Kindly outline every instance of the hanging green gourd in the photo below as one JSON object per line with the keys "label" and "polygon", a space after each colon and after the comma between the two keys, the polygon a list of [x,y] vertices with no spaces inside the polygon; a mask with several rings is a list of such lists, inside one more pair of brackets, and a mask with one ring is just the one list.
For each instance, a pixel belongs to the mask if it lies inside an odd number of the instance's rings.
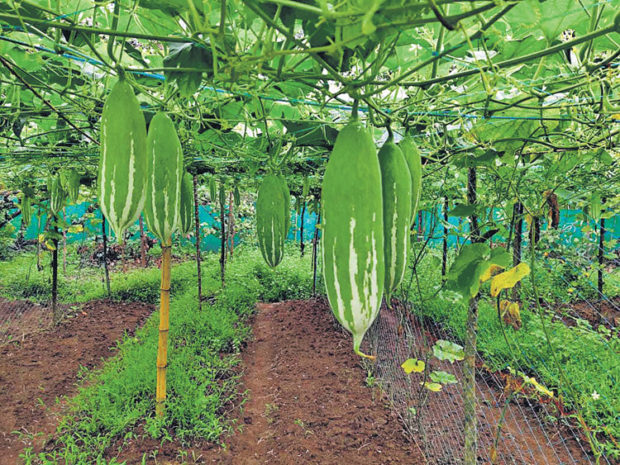
{"label": "hanging green gourd", "polygon": [[26,193],[22,192],[19,197],[19,203],[22,219],[22,224],[25,228],[29,226],[32,214],[31,203],[31,199]]}
{"label": "hanging green gourd", "polygon": [[209,188],[209,195],[211,202],[211,203],[215,203],[217,198],[217,186],[215,176],[210,177]]}
{"label": "hanging green gourd", "polygon": [[240,193],[239,189],[237,185],[235,185],[233,193],[235,207],[237,207],[240,205],[241,201],[240,197]]}
{"label": "hanging green gourd", "polygon": [[101,120],[100,155],[98,177],[98,193],[101,209],[120,242],[125,230],[137,220],[144,205],[147,164],[146,163],[146,127],[144,117],[131,86],[122,78],[114,86],[105,103]]}
{"label": "hanging green gourd", "polygon": [[79,194],[80,182],[80,175],[75,169],[71,168],[72,169],[62,170],[60,173],[61,184],[64,190],[67,192],[68,196],[72,203],[76,203],[78,199]]}
{"label": "hanging green gourd", "polygon": [[180,209],[180,223],[179,228],[181,233],[185,235],[189,234],[192,229],[194,221],[194,209],[193,186],[193,179],[191,173],[185,172],[182,178],[181,192]]}
{"label": "hanging green gourd", "polygon": [[49,203],[50,209],[53,215],[56,215],[61,212],[64,206],[66,198],[66,193],[62,187],[60,177],[58,174],[49,177],[47,181],[47,186],[49,197]]}
{"label": "hanging green gourd", "polygon": [[382,190],[381,173],[377,153],[371,133],[359,121],[353,121],[343,128],[337,138],[326,168],[323,181],[321,198],[322,210],[322,252],[324,281],[330,306],[336,318],[353,336],[354,351],[359,355],[373,358],[360,352],[360,346],[365,334],[379,312],[384,286],[385,275]]}
{"label": "hanging green gourd", "polygon": [[411,137],[406,137],[400,141],[398,145],[404,156],[408,166],[411,178],[412,186],[412,191],[411,202],[412,206],[411,211],[411,225],[413,225],[417,214],[421,192],[422,184],[422,172],[421,157],[418,149]]}
{"label": "hanging green gourd", "polygon": [[412,183],[409,169],[401,149],[394,144],[391,135],[379,151],[378,155],[381,172],[383,207],[384,250],[385,262],[385,288],[386,302],[389,308],[391,302],[391,295],[401,283],[405,273],[409,240],[409,230],[411,223],[412,193]]}
{"label": "hanging green gourd", "polygon": [[166,394],[166,377],[169,317],[171,252],[172,236],[179,226],[180,219],[183,161],[182,149],[173,122],[165,113],[157,113],[150,123],[147,140],[146,199],[144,207],[144,215],[149,229],[161,242],[162,249],[160,315],[157,363],[156,414],[163,417]]}
{"label": "hanging green gourd", "polygon": [[287,198],[286,200],[282,186],[282,179],[275,175],[268,175],[263,179],[258,192],[258,196],[256,204],[256,217],[257,233],[260,249],[263,257],[269,266],[276,267],[281,261],[283,257],[285,234],[284,236],[286,222],[285,215]]}

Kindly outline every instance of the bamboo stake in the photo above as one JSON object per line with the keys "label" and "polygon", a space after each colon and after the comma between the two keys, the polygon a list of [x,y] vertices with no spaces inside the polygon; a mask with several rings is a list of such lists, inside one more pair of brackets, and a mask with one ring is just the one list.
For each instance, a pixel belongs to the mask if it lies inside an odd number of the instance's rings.
{"label": "bamboo stake", "polygon": [[171,239],[166,245],[162,244],[161,282],[160,305],[160,315],[158,344],[157,365],[156,402],[156,415],[161,418],[164,414],[166,393],[166,380],[167,358],[169,323],[170,290],[171,272]]}

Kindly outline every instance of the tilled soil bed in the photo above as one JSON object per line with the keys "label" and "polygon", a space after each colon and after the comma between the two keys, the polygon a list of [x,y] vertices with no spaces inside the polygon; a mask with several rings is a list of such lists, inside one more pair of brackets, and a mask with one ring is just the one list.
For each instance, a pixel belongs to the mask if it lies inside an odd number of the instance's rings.
{"label": "tilled soil bed", "polygon": [[153,311],[153,306],[133,303],[115,303],[107,301],[97,301],[84,304],[76,314],[57,327],[41,330],[0,347],[0,404],[2,408],[0,419],[0,465],[14,465],[19,462],[18,456],[25,447],[33,446],[37,450],[48,435],[55,430],[61,407],[55,403],[56,398],[73,395],[77,389],[76,384],[80,367],[92,368],[101,365],[104,359],[115,354],[115,344],[126,332],[133,333]]}

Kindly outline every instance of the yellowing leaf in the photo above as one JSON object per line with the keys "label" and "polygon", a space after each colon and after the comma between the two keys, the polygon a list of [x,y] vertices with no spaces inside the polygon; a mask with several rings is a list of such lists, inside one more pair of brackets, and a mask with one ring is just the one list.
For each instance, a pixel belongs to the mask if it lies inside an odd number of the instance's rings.
{"label": "yellowing leaf", "polygon": [[419,373],[424,371],[425,367],[425,362],[420,360],[414,359],[407,359],[401,366],[407,375],[413,372]]}
{"label": "yellowing leaf", "polygon": [[70,233],[76,233],[83,232],[84,230],[83,225],[79,224],[75,225],[73,225],[68,228],[67,232]]}
{"label": "yellowing leaf", "polygon": [[430,382],[426,381],[428,382],[423,383],[419,383],[422,385],[432,392],[437,392],[441,391],[442,387],[442,385],[438,383]]}
{"label": "yellowing leaf", "polygon": [[45,242],[45,246],[50,250],[55,250],[56,248],[51,240],[46,240]]}
{"label": "yellowing leaf", "polygon": [[496,264],[491,264],[487,269],[482,275],[480,279],[481,282],[484,282],[491,278],[494,274],[496,274],[505,268],[501,266]]}
{"label": "yellowing leaf", "polygon": [[519,263],[517,266],[497,275],[492,279],[491,286],[491,295],[495,298],[501,290],[513,288],[518,282],[530,273],[530,267],[525,263]]}
{"label": "yellowing leaf", "polygon": [[507,300],[501,300],[500,305],[500,312],[502,319],[504,323],[511,326],[516,330],[520,329],[522,324],[520,313],[519,302],[511,302]]}

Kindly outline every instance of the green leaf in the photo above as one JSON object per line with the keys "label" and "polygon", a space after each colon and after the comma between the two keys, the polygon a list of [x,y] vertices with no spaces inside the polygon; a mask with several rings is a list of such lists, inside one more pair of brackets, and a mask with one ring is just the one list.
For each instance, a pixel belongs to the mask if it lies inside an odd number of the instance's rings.
{"label": "green leaf", "polygon": [[486,259],[490,252],[490,248],[485,244],[478,243],[464,245],[460,253],[455,260],[447,275],[446,287],[449,289],[459,293],[467,300],[478,293],[480,286],[480,279],[491,263]]}
{"label": "green leaf", "polygon": [[[212,73],[212,58],[211,51],[201,46],[189,43],[181,44],[169,44],[170,53],[164,60],[164,67],[181,68],[189,68],[204,69],[208,76]],[[182,97],[187,97],[192,95],[199,87],[202,81],[203,71],[188,72],[186,71],[165,71],[166,78],[176,82]]]}
{"label": "green leaf", "polygon": [[413,372],[418,373],[423,372],[425,368],[425,362],[417,359],[407,359],[401,366],[407,375]]}
{"label": "green leaf", "polygon": [[437,340],[433,347],[433,352],[434,356],[440,360],[445,361],[453,362],[463,360],[465,355],[464,352],[463,347],[455,343],[445,340]]}
{"label": "green leaf", "polygon": [[419,383],[424,385],[424,387],[433,392],[440,392],[443,386],[441,384],[432,382],[426,382],[424,383]]}
{"label": "green leaf", "polygon": [[467,217],[471,216],[475,213],[476,209],[475,205],[460,204],[456,204],[454,208],[448,212],[448,216],[459,217]]}
{"label": "green leaf", "polygon": [[452,374],[448,373],[444,371],[433,371],[430,375],[431,380],[437,383],[446,384],[454,384],[458,383],[456,377]]}

